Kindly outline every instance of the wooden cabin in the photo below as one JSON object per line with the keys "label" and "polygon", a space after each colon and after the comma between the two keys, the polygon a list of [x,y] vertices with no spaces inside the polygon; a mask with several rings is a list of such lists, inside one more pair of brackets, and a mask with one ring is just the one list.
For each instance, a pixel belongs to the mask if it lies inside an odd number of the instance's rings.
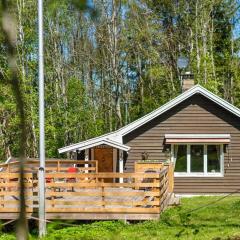
{"label": "wooden cabin", "polygon": [[73,153],[76,159],[91,160],[91,159],[98,160],[99,168],[99,172],[110,172],[129,173],[134,172],[135,162],[144,160],[150,162],[162,162],[173,163],[175,167],[174,174],[174,193],[181,194],[207,194],[226,193],[233,192],[239,189],[240,181],[240,110],[228,102],[199,85],[195,85],[164,105],[139,119],[113,132],[59,149],[59,153],[65,153],[69,152]]}
{"label": "wooden cabin", "polygon": [[[47,159],[45,171],[46,219],[112,219],[135,220],[158,219],[160,214],[171,202],[176,200],[173,193],[180,194],[213,194],[237,192],[240,184],[240,110],[226,101],[199,85],[195,85],[161,107],[137,120],[113,132],[59,149],[59,153],[70,153],[76,159],[66,160]],[[19,213],[19,191],[20,187],[19,162],[10,162],[0,165],[0,219],[15,219]],[[39,161],[29,159],[25,164],[25,173],[24,177],[27,214],[29,218],[36,218],[38,210],[38,175]]]}

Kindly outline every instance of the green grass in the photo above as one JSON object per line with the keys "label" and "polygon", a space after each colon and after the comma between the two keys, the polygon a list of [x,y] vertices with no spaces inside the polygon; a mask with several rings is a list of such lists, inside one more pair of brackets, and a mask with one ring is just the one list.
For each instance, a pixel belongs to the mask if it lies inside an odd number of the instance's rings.
{"label": "green grass", "polygon": [[[148,221],[140,223],[125,224],[120,221],[108,221],[96,222],[89,224],[84,224],[74,227],[64,227],[56,223],[48,224],[48,234],[45,239],[46,240],[100,240],[116,239],[117,240],[145,240],[149,239],[154,240],[181,239],[192,240],[190,239],[203,240],[213,239],[216,240],[221,240],[240,239],[240,226],[240,196],[229,197],[222,200],[207,207],[201,208],[199,210],[191,212],[191,210],[207,204],[220,198],[221,197],[202,197],[186,198],[182,199],[180,206],[170,208],[163,213],[159,221]],[[12,240],[12,238],[7,235],[0,237],[0,240]]]}

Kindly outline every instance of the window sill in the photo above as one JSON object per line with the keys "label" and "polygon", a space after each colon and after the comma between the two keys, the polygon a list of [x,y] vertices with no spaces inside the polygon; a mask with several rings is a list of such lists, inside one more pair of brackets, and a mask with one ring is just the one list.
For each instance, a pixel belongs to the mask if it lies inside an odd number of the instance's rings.
{"label": "window sill", "polygon": [[207,174],[201,173],[174,173],[174,177],[224,177],[224,174],[222,173],[214,173],[210,174],[212,173]]}

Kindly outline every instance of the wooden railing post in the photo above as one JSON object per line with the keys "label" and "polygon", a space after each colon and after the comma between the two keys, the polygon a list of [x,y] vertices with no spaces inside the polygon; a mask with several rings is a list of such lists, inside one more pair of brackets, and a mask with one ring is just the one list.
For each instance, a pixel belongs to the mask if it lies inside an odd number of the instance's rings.
{"label": "wooden railing post", "polygon": [[98,173],[98,162],[99,161],[95,160],[95,172]]}
{"label": "wooden railing post", "polygon": [[174,168],[172,163],[171,162],[168,166],[168,183],[169,181],[168,186],[169,184],[168,189],[171,194],[172,193],[174,188]]}
{"label": "wooden railing post", "polygon": [[51,205],[54,209],[55,204],[54,203],[54,196],[51,196]]}
{"label": "wooden railing post", "polygon": [[159,173],[159,212],[161,212],[161,208],[162,206],[161,207],[162,203],[162,176],[161,175],[163,174]]}
{"label": "wooden railing post", "polygon": [[60,161],[57,161],[57,172],[60,172]]}
{"label": "wooden railing post", "polygon": [[26,200],[30,200],[28,201],[31,202],[31,207],[30,205],[31,211],[32,213],[33,211],[33,194],[34,188],[33,184],[34,186],[33,181],[33,173],[31,173],[31,175],[28,179],[27,183],[31,183],[30,187],[29,188],[29,192],[30,192],[28,196],[26,196]]}
{"label": "wooden railing post", "polygon": [[135,186],[135,190],[139,190],[139,185],[138,187],[139,183],[141,183],[141,180],[139,178],[135,177],[134,180]]}
{"label": "wooden railing post", "polygon": [[137,162],[136,160],[134,163],[134,171],[135,173],[138,172],[137,165],[138,167]]}
{"label": "wooden railing post", "polygon": [[105,201],[104,188],[103,183],[104,185],[104,180],[102,177],[101,182],[101,188],[102,202],[102,207],[105,208]]}
{"label": "wooden railing post", "polygon": [[98,183],[99,178],[98,180],[98,175],[99,174],[95,173],[95,182]]}
{"label": "wooden railing post", "polygon": [[[2,202],[1,207],[5,208],[4,207],[4,194],[1,195],[1,200]],[[3,190],[3,188],[1,188],[0,191],[1,193]],[[2,181],[2,180],[1,179],[1,181]]]}
{"label": "wooden railing post", "polygon": [[[153,192],[158,192],[158,188],[154,186],[153,188],[152,189]],[[153,180],[153,184],[155,185],[157,183],[157,179],[155,177]],[[154,201],[157,199],[154,195],[153,200]],[[155,206],[154,206],[155,208],[157,207]]]}

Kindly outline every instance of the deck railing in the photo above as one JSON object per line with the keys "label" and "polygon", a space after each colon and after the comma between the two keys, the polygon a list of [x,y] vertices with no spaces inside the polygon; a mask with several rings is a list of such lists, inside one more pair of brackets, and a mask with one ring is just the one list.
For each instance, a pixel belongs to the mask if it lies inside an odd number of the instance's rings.
{"label": "deck railing", "polygon": [[156,172],[158,172],[167,167],[168,171],[167,178],[168,176],[169,186],[169,192],[172,193],[174,188],[174,164],[172,163],[168,163],[153,161],[149,160],[147,161],[136,161],[135,164],[134,168],[136,173]]}
{"label": "deck railing", "polygon": [[[11,214],[12,213],[18,213],[19,211],[20,199],[19,200],[20,190],[19,177],[19,173],[11,173],[1,172],[0,175],[0,214],[3,213]],[[34,200],[33,202],[34,193],[36,196],[37,192],[37,191],[33,189],[37,186],[37,180],[34,180],[33,175],[32,173],[28,173],[24,175],[25,196],[26,200],[26,212],[28,213],[32,213],[33,211],[34,205],[33,207]]]}
{"label": "deck railing", "polygon": [[[46,160],[46,164],[45,171],[48,172],[67,172],[70,166],[77,166],[78,171],[79,173],[88,172],[92,172],[97,173],[98,171],[98,161],[96,160],[87,160],[89,161],[81,160],[64,160],[58,159],[60,160]],[[0,164],[1,173],[2,172],[15,173],[19,172],[19,161],[13,161],[15,162],[4,163]],[[39,165],[39,161],[37,160],[28,160],[24,161],[25,168],[24,169],[25,172],[33,173],[38,171]]]}
{"label": "deck railing", "polygon": [[[101,213],[108,214],[154,214],[157,216],[167,205],[170,194],[169,189],[169,167],[164,166],[159,173],[65,173],[60,172],[52,173],[46,173],[46,212],[48,218],[78,219],[77,214],[97,214]],[[4,173],[0,172],[0,217],[2,213],[18,213],[19,197],[19,175],[16,173]],[[26,173],[24,178],[25,183],[27,212],[32,213],[38,211],[38,178],[36,174]],[[123,182],[119,181],[123,178]]]}

